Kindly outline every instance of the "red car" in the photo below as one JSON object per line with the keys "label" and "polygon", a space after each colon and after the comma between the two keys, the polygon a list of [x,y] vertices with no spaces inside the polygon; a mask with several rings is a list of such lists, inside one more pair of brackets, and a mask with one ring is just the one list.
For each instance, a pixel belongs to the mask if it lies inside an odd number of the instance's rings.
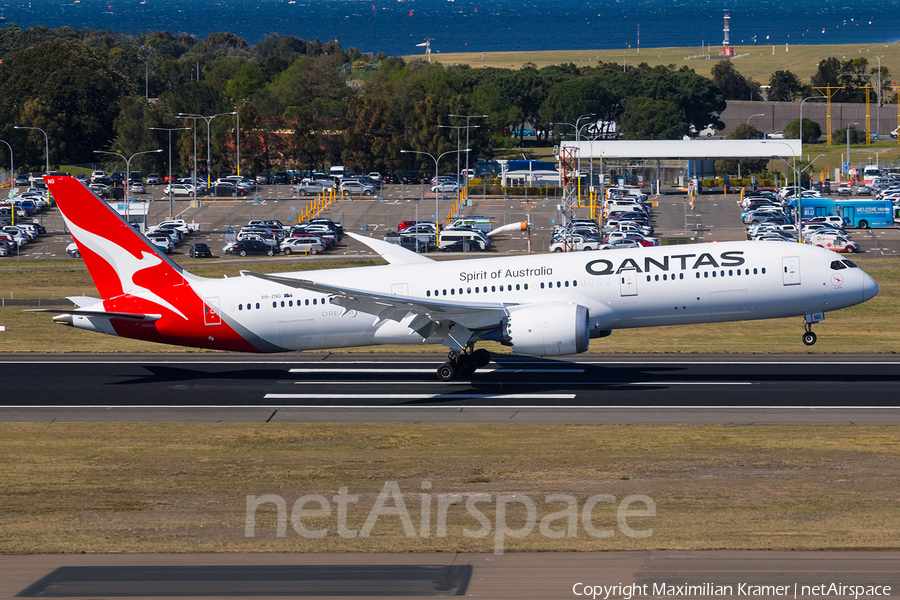
{"label": "red car", "polygon": [[398,232],[402,230],[406,229],[420,223],[429,223],[431,222],[421,221],[407,220],[409,221],[404,221],[400,223],[397,227]]}

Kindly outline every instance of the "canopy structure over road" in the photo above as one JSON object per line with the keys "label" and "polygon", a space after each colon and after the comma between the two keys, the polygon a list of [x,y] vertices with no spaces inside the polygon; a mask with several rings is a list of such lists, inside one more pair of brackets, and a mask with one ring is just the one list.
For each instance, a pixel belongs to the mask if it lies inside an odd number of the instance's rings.
{"label": "canopy structure over road", "polygon": [[690,140],[665,140],[661,141],[631,140],[562,141],[560,145],[560,152],[565,148],[573,148],[580,159],[697,159],[740,158],[776,158],[801,157],[802,145],[800,139],[732,140],[716,140],[692,139]]}

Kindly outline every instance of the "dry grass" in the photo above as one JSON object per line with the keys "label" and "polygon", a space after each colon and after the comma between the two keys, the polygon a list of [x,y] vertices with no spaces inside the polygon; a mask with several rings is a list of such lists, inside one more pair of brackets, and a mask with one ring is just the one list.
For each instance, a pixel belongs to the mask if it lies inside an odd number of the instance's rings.
{"label": "dry grass", "polygon": [[[643,48],[639,56],[636,49],[515,52],[496,52],[483,54],[483,63],[481,53],[447,53],[433,54],[432,59],[446,65],[463,64],[477,68],[482,66],[489,67],[519,69],[526,63],[534,63],[538,68],[550,65],[573,63],[577,66],[594,66],[599,62],[622,64],[624,59],[626,66],[634,66],[645,61],[649,66],[673,64],[677,68],[687,65],[700,75],[709,76],[715,62],[695,57],[708,54],[705,48],[694,47],[690,48]],[[863,56],[868,58],[872,68],[876,65],[875,54],[882,56],[881,63],[893,73],[900,72],[900,43],[882,44],[812,45],[790,45],[787,51],[784,45],[776,45],[773,52],[772,46],[763,44],[756,46],[741,44],[741,40],[735,40],[735,55],[747,55],[732,59],[739,73],[767,85],[772,73],[778,70],[790,70],[804,82],[809,82],[811,75],[815,73],[819,62],[830,57],[846,60]],[[423,57],[420,55],[411,55],[403,58],[410,60]],[[711,50],[714,55],[721,48],[714,45]]]}
{"label": "dry grass", "polygon": [[[617,532],[609,539],[586,536],[579,520],[577,536],[551,539],[535,531],[521,539],[506,539],[509,550],[735,549],[897,548],[900,524],[894,516],[900,481],[896,468],[900,453],[897,426],[850,427],[598,426],[290,424],[2,424],[0,430],[2,553],[141,552],[194,552],[491,551],[493,538],[473,539],[461,533],[481,527],[461,504],[449,508],[446,537],[435,537],[437,498],[439,494],[525,494],[537,504],[537,521],[564,506],[544,502],[548,494],[572,494],[581,507],[589,496],[646,494],[656,502],[657,517],[632,518],[627,522],[636,529],[653,528],[652,537],[634,540]],[[330,501],[342,486],[361,498],[348,509],[348,528],[360,529],[386,481],[397,481],[417,533],[420,529],[422,481],[432,482],[431,537],[406,538],[397,516],[381,516],[369,537],[345,538],[335,534],[337,514],[303,520],[308,529],[327,527],[330,534],[318,540],[302,537],[289,527],[286,537],[276,537],[273,504],[258,509],[256,537],[244,537],[246,495],[279,494],[290,507],[303,494],[320,494]],[[614,505],[601,503],[592,514],[597,528],[616,527]],[[512,529],[523,526],[523,507],[512,504],[506,519]],[[491,522],[496,523],[492,502],[479,505]]]}

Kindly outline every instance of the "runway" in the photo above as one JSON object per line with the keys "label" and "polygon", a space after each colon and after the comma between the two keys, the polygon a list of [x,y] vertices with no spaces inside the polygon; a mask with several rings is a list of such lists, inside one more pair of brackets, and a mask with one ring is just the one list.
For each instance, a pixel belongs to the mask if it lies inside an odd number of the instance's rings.
{"label": "runway", "polygon": [[605,423],[899,423],[900,369],[892,357],[753,356],[672,358],[589,355],[567,360],[541,360],[503,355],[468,381],[439,382],[434,374],[443,357],[426,355],[330,354],[253,357],[219,354],[30,356],[6,355],[0,358],[0,378],[5,382],[0,421],[253,421]]}
{"label": "runway", "polygon": [[[598,598],[613,599],[677,596],[691,598],[813,598],[827,594],[811,592],[815,586],[861,586],[893,596],[900,587],[900,552],[863,552],[717,551],[665,552],[645,551],[637,552],[526,553],[498,555],[486,554],[291,554],[0,556],[0,600],[25,597],[114,598],[316,597],[339,598],[380,597],[430,598],[452,596],[498,599],[592,598],[600,585]],[[830,594],[842,598],[854,598],[854,594]],[[876,597],[865,593],[858,597]]]}

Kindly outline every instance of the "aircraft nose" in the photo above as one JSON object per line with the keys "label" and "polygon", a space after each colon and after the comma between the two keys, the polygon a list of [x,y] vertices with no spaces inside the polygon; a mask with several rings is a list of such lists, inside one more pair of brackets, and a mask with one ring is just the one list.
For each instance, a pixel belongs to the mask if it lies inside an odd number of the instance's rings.
{"label": "aircraft nose", "polygon": [[863,284],[863,302],[867,301],[874,297],[878,294],[879,290],[879,286],[872,277],[865,273],[863,273],[864,277]]}

